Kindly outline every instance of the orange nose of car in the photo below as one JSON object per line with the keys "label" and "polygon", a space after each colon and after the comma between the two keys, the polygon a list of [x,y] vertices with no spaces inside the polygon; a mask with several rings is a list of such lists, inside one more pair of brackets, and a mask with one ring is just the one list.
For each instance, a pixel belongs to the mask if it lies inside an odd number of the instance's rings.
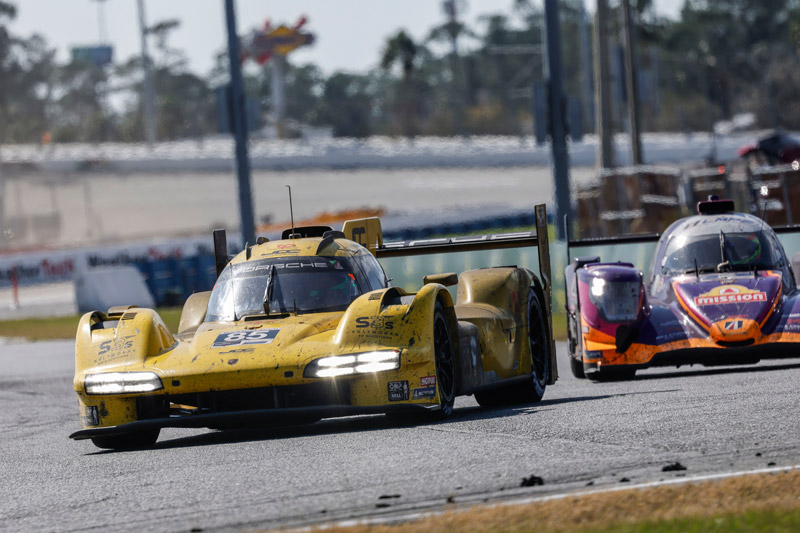
{"label": "orange nose of car", "polygon": [[730,318],[716,322],[712,326],[710,332],[711,337],[717,342],[725,343],[736,342],[741,342],[750,340],[755,341],[761,336],[760,328],[757,322],[751,319],[738,317],[740,318]]}

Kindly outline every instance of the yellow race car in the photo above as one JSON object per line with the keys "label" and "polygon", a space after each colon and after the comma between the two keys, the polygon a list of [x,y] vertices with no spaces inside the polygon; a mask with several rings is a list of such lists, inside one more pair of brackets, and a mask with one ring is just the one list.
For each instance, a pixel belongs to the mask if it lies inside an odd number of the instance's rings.
{"label": "yellow race car", "polygon": [[[212,291],[195,293],[185,303],[176,335],[169,331],[155,310],[129,307],[86,313],[77,330],[74,388],[78,396],[82,429],[69,436],[74,439],[90,439],[100,448],[129,448],[153,445],[162,427],[227,428],[238,426],[311,422],[326,417],[379,413],[417,413],[446,417],[452,413],[455,396],[474,393],[481,406],[538,401],[557,377],[550,312],[549,254],[544,206],[537,206],[537,232],[384,244],[377,217],[346,222],[341,232],[325,227],[291,228],[280,241],[260,241],[228,259],[224,233],[215,232],[218,278]],[[532,245],[538,246],[541,280],[531,270],[510,266],[425,276],[422,288],[414,295],[391,285],[376,257]],[[448,285],[458,285],[454,304]]]}

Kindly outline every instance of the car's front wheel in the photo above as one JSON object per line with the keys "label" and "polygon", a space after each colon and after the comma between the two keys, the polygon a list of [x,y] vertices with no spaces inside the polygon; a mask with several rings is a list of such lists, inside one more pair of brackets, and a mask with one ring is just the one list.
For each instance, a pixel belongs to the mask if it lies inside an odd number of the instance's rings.
{"label": "car's front wheel", "polygon": [[454,350],[450,328],[441,303],[437,302],[434,309],[433,326],[433,343],[436,374],[437,389],[439,400],[441,417],[446,417],[452,414],[454,405],[456,384],[456,371]]}
{"label": "car's front wheel", "polygon": [[123,450],[138,449],[147,448],[153,446],[157,440],[161,429],[155,429],[102,437],[94,437],[91,439],[94,445],[100,448],[106,449]]}
{"label": "car's front wheel", "polygon": [[584,366],[583,361],[575,358],[570,355],[569,357],[570,363],[570,368],[572,373],[574,377],[581,379],[585,379],[586,377],[584,370]]}

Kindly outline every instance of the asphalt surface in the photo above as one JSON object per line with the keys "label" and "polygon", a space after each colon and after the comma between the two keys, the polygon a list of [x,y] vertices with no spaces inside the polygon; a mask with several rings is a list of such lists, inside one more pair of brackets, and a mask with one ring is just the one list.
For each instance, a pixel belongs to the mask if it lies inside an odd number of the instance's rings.
{"label": "asphalt surface", "polygon": [[[469,504],[474,502],[563,492],[690,476],[800,463],[800,422],[797,384],[800,380],[800,360],[762,362],[756,366],[706,369],[702,367],[643,371],[634,381],[599,384],[576,380],[570,375],[563,346],[559,344],[561,377],[539,404],[496,410],[480,409],[471,397],[459,399],[453,418],[446,422],[398,426],[379,415],[326,421],[298,428],[225,431],[164,429],[154,449],[126,452],[100,451],[88,441],[73,442],[66,437],[79,426],[76,400],[72,388],[73,342],[0,343],[0,531],[148,530],[152,531],[229,530],[279,527]],[[522,480],[537,475],[544,484],[521,488]],[[678,462],[687,469],[663,472],[662,468]]]}

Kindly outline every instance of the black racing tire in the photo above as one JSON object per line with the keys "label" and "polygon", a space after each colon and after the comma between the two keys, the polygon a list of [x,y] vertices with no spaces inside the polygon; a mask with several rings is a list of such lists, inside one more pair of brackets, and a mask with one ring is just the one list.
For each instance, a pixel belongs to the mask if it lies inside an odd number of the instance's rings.
{"label": "black racing tire", "polygon": [[122,434],[102,437],[95,437],[91,438],[94,445],[99,448],[118,450],[128,450],[148,448],[153,446],[159,437],[160,429],[156,429],[140,431]]}
{"label": "black racing tire", "polygon": [[571,356],[569,356],[570,364],[570,368],[573,376],[579,379],[586,379],[586,375],[584,371],[584,366],[582,360],[578,360]]}
{"label": "black racing tire", "polygon": [[455,353],[450,328],[442,304],[437,301],[434,309],[433,324],[433,345],[436,374],[436,383],[439,400],[440,409],[437,413],[437,417],[442,418],[449,417],[453,412],[456,389],[456,374]]}
{"label": "black racing tire", "polygon": [[550,344],[543,310],[535,291],[531,289],[529,294],[528,313],[528,336],[531,359],[531,374],[527,381],[500,388],[479,392],[475,394],[476,401],[483,407],[493,407],[525,403],[532,403],[540,401],[544,395],[550,372]]}

